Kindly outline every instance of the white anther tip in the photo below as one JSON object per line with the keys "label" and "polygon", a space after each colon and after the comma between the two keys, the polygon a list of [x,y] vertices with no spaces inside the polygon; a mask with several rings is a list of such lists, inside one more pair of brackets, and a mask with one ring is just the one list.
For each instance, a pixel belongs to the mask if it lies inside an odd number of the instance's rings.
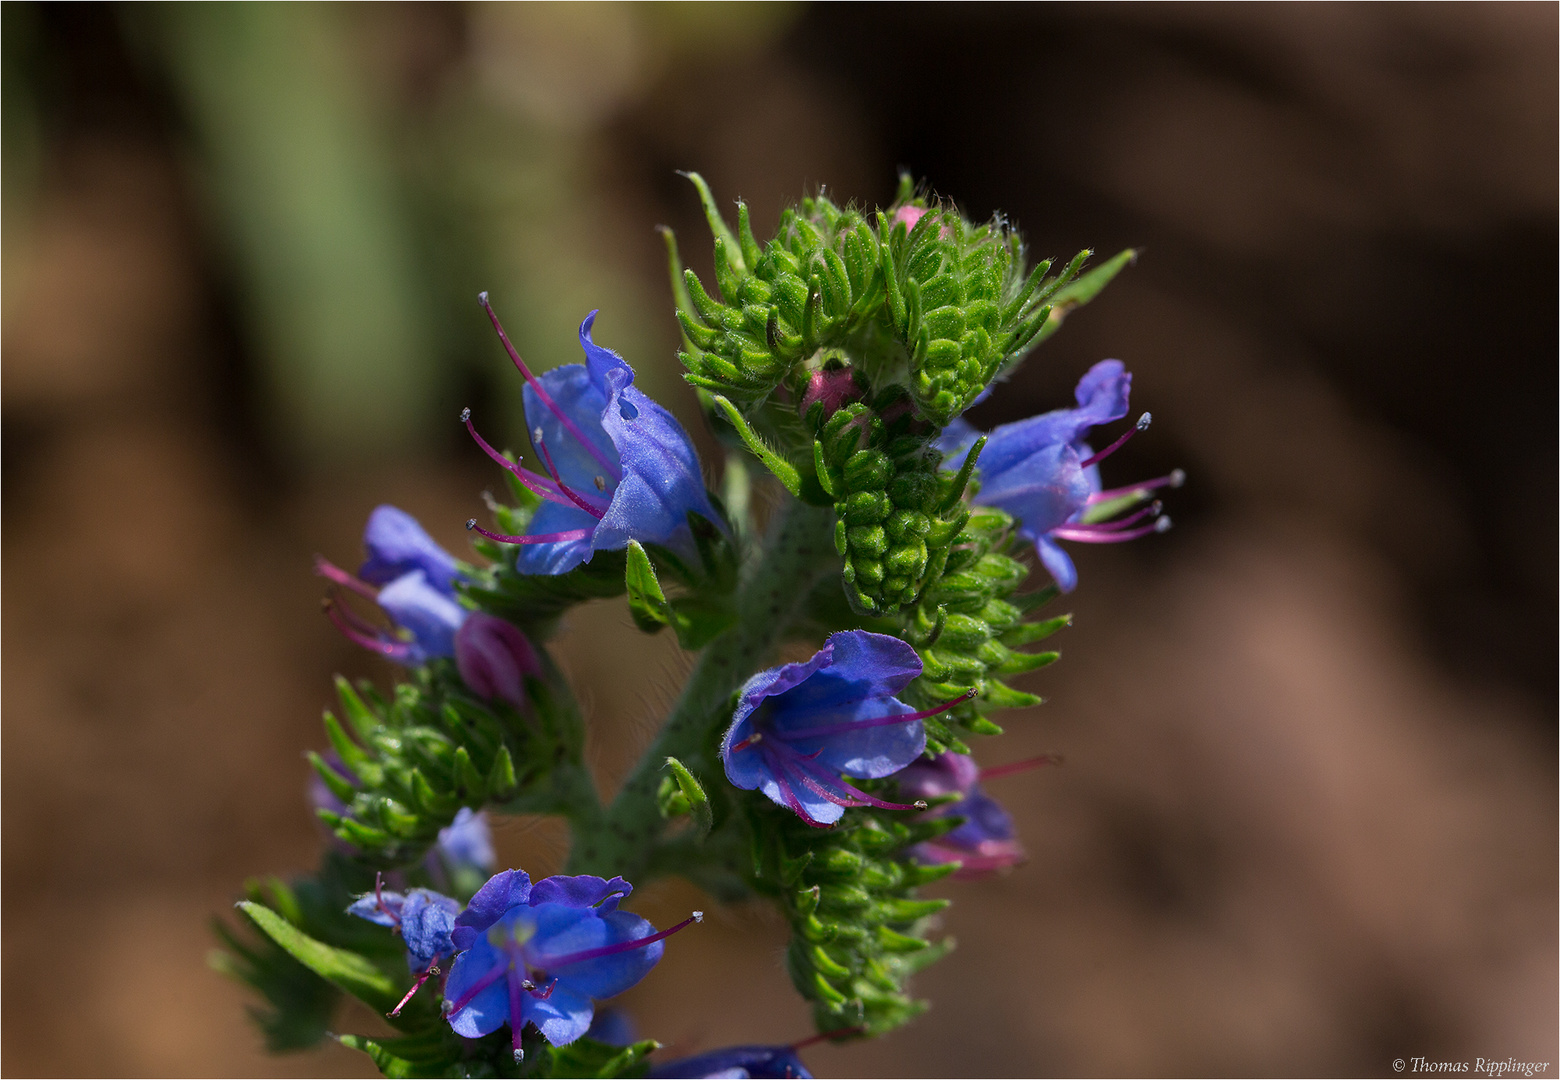
{"label": "white anther tip", "polygon": [[477,522],[475,518],[466,520],[465,527],[468,531],[475,529]]}
{"label": "white anther tip", "polygon": [[471,415],[471,410],[469,407],[465,407],[461,412],[460,417],[461,423],[469,422]]}
{"label": "white anther tip", "polygon": [[488,303],[489,293],[484,289],[483,291],[479,292],[479,303],[484,304]]}
{"label": "white anther tip", "polygon": [[524,1059],[524,1051],[520,1048],[515,1048],[513,1051],[513,1059],[516,1064],[522,1063]]}
{"label": "white anther tip", "polygon": [[1139,431],[1146,430],[1150,425],[1152,421],[1152,417],[1150,412],[1145,411],[1136,422],[1136,426]]}
{"label": "white anther tip", "polygon": [[693,918],[696,923],[702,923],[705,914],[701,911],[695,911],[691,913]]}
{"label": "white anther tip", "polygon": [[1162,516],[1154,523],[1154,530],[1159,533],[1163,533],[1169,530],[1172,526],[1172,522],[1171,518],[1167,516]]}
{"label": "white anther tip", "polygon": [[927,809],[929,804],[926,800],[916,800],[913,805],[917,810],[921,810],[923,811]]}
{"label": "white anther tip", "polygon": [[1173,488],[1179,488],[1185,483],[1186,477],[1186,473],[1183,469],[1177,468],[1172,471],[1169,477],[1169,485]]}
{"label": "white anther tip", "polygon": [[532,441],[536,443],[540,443],[544,441],[544,430],[539,426],[532,430]]}

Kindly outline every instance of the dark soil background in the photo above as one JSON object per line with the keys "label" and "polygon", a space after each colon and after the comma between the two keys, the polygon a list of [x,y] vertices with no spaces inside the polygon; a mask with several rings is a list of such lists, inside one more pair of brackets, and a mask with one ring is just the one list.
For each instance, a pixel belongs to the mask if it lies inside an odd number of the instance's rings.
{"label": "dark soil background", "polygon": [[[995,782],[1032,856],[1007,877],[945,886],[959,949],[918,983],[933,1011],[880,1043],[806,1051],[819,1075],[1390,1075],[1393,1058],[1557,1060],[1556,5],[300,6],[150,7],[4,3],[4,17],[3,1070],[12,1075],[368,1075],[368,1060],[333,1046],[272,1060],[244,1016],[245,993],[207,969],[208,918],[226,911],[247,876],[307,870],[321,843],[301,797],[332,672],[394,676],[337,638],[319,614],[313,552],[351,563],[367,510],[387,500],[414,512],[453,548],[495,477],[453,420],[461,404],[511,418],[519,392],[471,297],[490,287],[522,347],[543,366],[573,360],[572,327],[599,305],[598,330],[693,427],[695,402],[679,382],[658,223],[674,225],[693,267],[710,263],[688,167],[770,226],[783,203],[817,187],[870,206],[889,199],[901,165],[976,216],[1005,212],[1044,256],[1143,247],[1142,258],[974,417],[1000,423],[1062,404],[1089,363],[1121,356],[1156,424],[1111,463],[1120,481],[1186,467],[1169,535],[1084,551],[1062,663],[1028,678],[1047,705],[1009,718],[986,763],[1057,751],[1067,766]],[[761,908],[734,908],[677,939],[658,971],[623,999],[644,1032],[683,1050],[801,1038],[809,1026],[781,968],[784,928]],[[578,610],[555,646],[586,700],[600,782],[609,787],[638,754],[688,666],[672,641],[638,635],[620,604]],[[561,865],[565,836],[548,822],[505,821],[500,853],[538,876]],[[697,901],[691,887],[663,882],[636,893],[637,910],[661,923]]]}

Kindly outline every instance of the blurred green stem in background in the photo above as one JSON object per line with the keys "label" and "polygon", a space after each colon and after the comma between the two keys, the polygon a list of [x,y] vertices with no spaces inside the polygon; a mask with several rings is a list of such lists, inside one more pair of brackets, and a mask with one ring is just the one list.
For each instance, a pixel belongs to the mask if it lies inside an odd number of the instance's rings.
{"label": "blurred green stem in background", "polygon": [[242,313],[264,369],[262,391],[270,398],[283,454],[307,459],[340,460],[415,449],[430,431],[437,373],[428,311],[411,234],[381,121],[352,62],[355,54],[345,9],[326,5],[193,4],[158,9],[149,21],[201,145],[208,196],[220,220],[242,291]]}

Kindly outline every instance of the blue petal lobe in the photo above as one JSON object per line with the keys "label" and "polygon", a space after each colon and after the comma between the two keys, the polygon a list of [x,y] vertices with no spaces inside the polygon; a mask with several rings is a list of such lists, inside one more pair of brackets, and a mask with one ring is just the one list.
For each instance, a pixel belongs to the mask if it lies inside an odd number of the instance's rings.
{"label": "blue petal lobe", "polygon": [[433,587],[444,593],[452,593],[457,569],[455,559],[427,534],[415,518],[394,506],[381,505],[371,513],[364,534],[364,545],[370,555],[360,568],[358,577],[372,584],[383,585],[413,570],[422,570]]}
{"label": "blue petal lobe", "polygon": [[398,625],[412,633],[418,652],[417,663],[429,658],[454,657],[454,635],[468,613],[447,594],[432,587],[423,571],[415,570],[395,579],[380,590],[377,601]]}
{"label": "blue petal lobe", "polygon": [[581,1037],[589,1029],[593,1013],[593,1006],[589,997],[575,991],[560,982],[545,1000],[528,992],[523,998],[524,1022],[528,1021],[537,1027],[550,1044],[557,1046],[569,1044]]}
{"label": "blue petal lobe", "polygon": [[457,949],[470,949],[481,934],[501,918],[510,908],[526,904],[530,896],[531,886],[529,875],[519,869],[509,869],[493,876],[481,887],[456,919],[452,939]]}
{"label": "blue petal lobe", "polygon": [[615,911],[619,902],[632,893],[633,887],[620,876],[609,880],[589,875],[566,876],[557,875],[540,880],[534,885],[529,902],[533,905],[556,903],[575,908],[593,908],[602,914]]}
{"label": "blue petal lobe", "polygon": [[[510,1020],[506,979],[502,977],[479,993],[465,1006],[450,1015],[449,1022],[455,1033],[468,1038],[477,1038],[495,1031]],[[509,965],[508,957],[498,952],[483,938],[479,938],[474,945],[457,956],[452,966],[445,989],[446,1001],[454,1002],[496,967]]]}

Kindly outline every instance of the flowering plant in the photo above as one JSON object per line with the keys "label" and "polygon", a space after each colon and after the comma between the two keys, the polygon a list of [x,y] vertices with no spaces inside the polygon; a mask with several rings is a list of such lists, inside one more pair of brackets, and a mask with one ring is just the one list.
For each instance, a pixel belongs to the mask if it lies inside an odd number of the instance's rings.
{"label": "flowering plant", "polygon": [[[638,387],[630,364],[593,340],[593,311],[579,327],[585,362],[535,375],[510,342],[486,294],[479,299],[521,377],[533,464],[489,444],[468,409],[461,421],[507,477],[511,499],[468,523],[480,561],[458,561],[401,510],[380,506],[365,529],[366,560],[355,574],[321,559],[329,616],[348,637],[404,667],[406,678],[389,693],[337,680],[341,716],[325,714],[328,752],[312,754],[315,813],[332,837],[317,874],[254,885],[240,906],[249,929],[223,928],[219,963],[265,999],[257,1017],[276,1050],[324,1038],[342,992],[387,1015],[395,1036],[336,1035],[392,1076],[805,1076],[801,1046],[735,1047],[668,1062],[628,1034],[626,1017],[596,1005],[652,975],[669,938],[702,918],[701,912],[664,931],[620,907],[647,878],[681,874],[720,901],[764,897],[790,922],[789,973],[826,1039],[876,1037],[925,1010],[909,980],[952,947],[939,933],[947,901],[917,891],[938,878],[988,876],[1023,859],[1011,819],[979,782],[1053,758],[979,769],[967,741],[1001,733],[991,714],[1040,701],[1004,681],[1058,659],[1028,648],[1068,625],[1069,616],[1031,617],[1078,581],[1061,541],[1119,542],[1169,527],[1153,495],[1182,474],[1106,490],[1098,468],[1149,416],[1095,453],[1088,432],[1126,417],[1131,378],[1119,361],[1105,360],[1081,376],[1076,405],[980,434],[960,414],[995,392],[1024,356],[1131,261],[1131,250],[1087,271],[1085,251],[1055,274],[1049,261],[1028,269],[1021,237],[1001,219],[979,225],[903,183],[894,204],[871,215],[812,197],[783,212],[775,238],[760,246],[741,202],[732,232],[704,181],[693,174],[714,238],[716,300],[666,235],[686,371],[725,450],[723,497],[712,490],[684,427]],[[618,793],[604,801],[584,767],[584,722],[546,644],[571,605],[621,595],[644,632],[670,630],[697,659],[680,698]],[[522,869],[495,866],[487,814],[558,814],[573,833],[567,873],[534,882]],[[765,522],[745,494],[755,464],[784,488]],[[1024,592],[1030,547],[1051,583]],[[786,644],[816,649],[806,661],[776,664]]]}

